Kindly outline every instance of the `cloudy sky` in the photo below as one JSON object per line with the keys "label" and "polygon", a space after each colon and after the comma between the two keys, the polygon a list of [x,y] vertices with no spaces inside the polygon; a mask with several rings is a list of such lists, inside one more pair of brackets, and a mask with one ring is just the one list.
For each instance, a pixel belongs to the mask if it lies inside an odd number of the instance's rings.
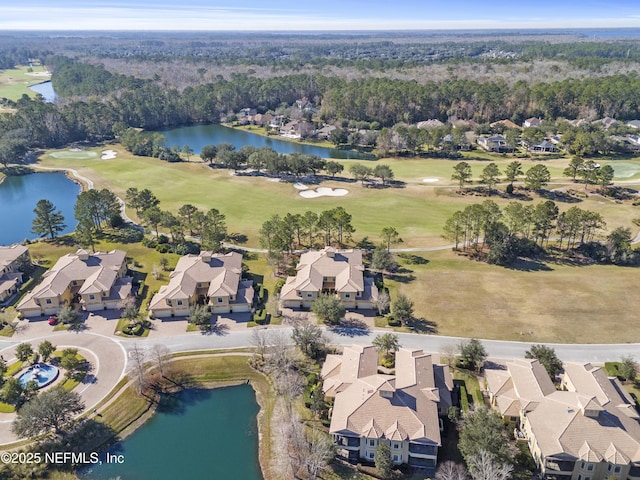
{"label": "cloudy sky", "polygon": [[3,5],[0,9],[0,30],[264,30],[362,30],[385,29],[448,29],[640,27],[640,2],[636,0],[539,0],[522,2],[502,0],[333,0],[312,1],[308,0],[270,2],[263,0],[81,0],[25,0],[17,2],[2,1]]}

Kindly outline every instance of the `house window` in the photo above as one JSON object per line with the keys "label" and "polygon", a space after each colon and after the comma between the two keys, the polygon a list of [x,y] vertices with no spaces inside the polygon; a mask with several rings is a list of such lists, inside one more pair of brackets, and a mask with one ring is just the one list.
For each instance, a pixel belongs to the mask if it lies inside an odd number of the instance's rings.
{"label": "house window", "polygon": [[399,449],[400,447],[400,443],[396,442],[393,443],[393,448],[395,449]]}
{"label": "house window", "polygon": [[375,446],[375,439],[369,439],[369,446],[373,446],[371,447]]}
{"label": "house window", "polygon": [[374,457],[375,453],[373,452],[369,452],[368,457],[369,455],[369,459],[374,459]]}
{"label": "house window", "polygon": [[350,298],[350,293],[345,293],[345,298]]}
{"label": "house window", "polygon": [[183,305],[183,301],[181,300],[177,300],[177,304],[178,306],[182,306]]}
{"label": "house window", "polygon": [[[578,476],[578,480],[582,480],[582,478],[580,474]],[[584,463],[583,464],[584,466]]]}
{"label": "house window", "polygon": [[402,455],[393,455],[393,460],[395,463],[399,463],[402,462]]}
{"label": "house window", "polygon": [[52,304],[52,300],[50,299],[46,299],[46,304]]}
{"label": "house window", "polygon": [[362,292],[358,291],[357,293],[356,291],[356,297],[360,297],[362,296]]}
{"label": "house window", "polygon": [[221,297],[217,297],[217,302],[219,303],[223,303],[223,298]]}
{"label": "house window", "polygon": [[619,466],[615,466],[614,471],[614,473],[620,473],[621,469],[621,467]]}
{"label": "house window", "polygon": [[592,464],[588,464],[587,470],[589,471],[593,471],[594,465]]}
{"label": "house window", "polygon": [[313,297],[313,293],[307,293],[307,298],[311,298]]}
{"label": "house window", "polygon": [[95,300],[95,295],[91,294],[89,296],[90,301],[91,300]]}

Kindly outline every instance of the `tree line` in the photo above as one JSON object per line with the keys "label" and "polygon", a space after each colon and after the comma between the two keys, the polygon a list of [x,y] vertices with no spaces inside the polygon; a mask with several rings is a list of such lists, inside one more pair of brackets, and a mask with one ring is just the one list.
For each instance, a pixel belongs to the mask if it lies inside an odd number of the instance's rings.
{"label": "tree line", "polygon": [[486,200],[482,203],[470,205],[454,213],[445,223],[442,237],[454,243],[454,250],[460,249],[477,257],[487,246],[489,250],[486,258],[489,263],[508,265],[512,263],[520,256],[533,256],[541,254],[552,240],[558,250],[576,250],[599,261],[607,261],[617,264],[632,264],[637,262],[640,256],[631,247],[632,234],[630,228],[618,227],[607,236],[604,243],[597,242],[596,238],[607,224],[599,213],[573,206],[566,211],[560,212],[555,202],[549,200],[533,205],[525,205],[516,201],[511,202],[501,209],[493,200]]}
{"label": "tree line", "polygon": [[308,211],[303,214],[294,214],[288,213],[284,216],[274,215],[264,222],[259,232],[261,245],[271,253],[292,252],[296,246],[309,248],[313,248],[317,241],[323,245],[335,245],[339,247],[350,241],[355,229],[352,224],[352,216],[342,207],[337,207],[332,209],[323,211],[318,214],[312,211]]}

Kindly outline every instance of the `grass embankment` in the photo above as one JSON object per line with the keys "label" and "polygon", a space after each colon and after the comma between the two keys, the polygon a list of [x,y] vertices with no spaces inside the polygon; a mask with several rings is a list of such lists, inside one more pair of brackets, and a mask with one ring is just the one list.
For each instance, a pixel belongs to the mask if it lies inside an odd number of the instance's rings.
{"label": "grass embankment", "polygon": [[[406,247],[435,246],[445,243],[441,236],[443,224],[455,211],[487,198],[470,195],[458,195],[455,188],[440,188],[444,186],[455,187],[450,178],[455,161],[436,159],[387,159],[377,162],[390,165],[395,173],[396,178],[406,183],[405,188],[365,188],[351,178],[347,168],[355,161],[342,161],[346,168],[341,180],[326,180],[321,185],[350,190],[347,196],[304,199],[290,183],[273,182],[269,178],[230,175],[230,171],[225,169],[213,169],[201,162],[167,163],[157,159],[133,156],[119,146],[108,146],[117,152],[117,158],[112,160],[55,158],[50,155],[60,151],[52,151],[40,157],[42,165],[74,168],[94,181],[97,188],[109,188],[123,198],[128,187],[149,188],[161,199],[161,208],[176,212],[182,204],[190,203],[204,210],[216,208],[225,214],[229,231],[248,235],[248,246],[259,246],[259,229],[263,222],[273,214],[303,213],[309,209],[316,212],[342,206],[352,215],[357,238],[367,237],[376,242],[380,237],[380,231],[387,226],[394,226],[404,239]],[[598,197],[578,203],[579,207],[602,212],[611,230],[620,225],[629,226],[629,219],[636,214],[630,204],[618,204]],[[555,178],[565,182],[561,173],[569,161],[560,159],[545,161]],[[627,179],[640,176],[640,160],[625,160],[625,175],[633,173],[628,169],[637,165],[637,173]],[[471,162],[474,176],[478,178],[485,162]],[[513,158],[495,159],[502,169]],[[504,205],[512,200],[493,196],[497,204]],[[521,160],[525,169],[538,162]],[[437,183],[424,183],[423,178],[438,178]],[[559,204],[560,209],[564,210],[575,204]],[[566,182],[578,190],[583,187]],[[129,215],[135,218],[134,211],[128,211]],[[535,195],[534,203],[541,200]],[[170,179],[171,188],[166,187]]]}
{"label": "grass embankment", "polygon": [[[238,384],[249,380],[255,390],[258,402],[262,408],[259,415],[260,441],[260,453],[261,465],[267,465],[271,454],[270,447],[270,421],[274,403],[274,397],[267,379],[248,365],[249,356],[234,355],[208,356],[204,355],[193,355],[185,358],[175,357],[171,363],[172,375],[178,378],[188,378],[192,387],[211,388]],[[119,437],[128,434],[143,423],[153,411],[155,406],[148,399],[137,394],[135,386],[129,385],[118,396],[101,411],[101,416],[94,419],[110,427],[104,431],[112,431]],[[121,382],[116,388],[122,388],[125,384]],[[269,472],[263,472],[268,479]],[[111,441],[103,438],[103,443]]]}
{"label": "grass embankment", "polygon": [[0,71],[0,98],[4,97],[14,101],[16,101],[21,98],[24,93],[31,97],[35,97],[36,93],[27,87],[49,80],[50,76],[43,67],[32,67],[31,73],[28,66],[18,66],[17,68],[9,70],[4,70]]}

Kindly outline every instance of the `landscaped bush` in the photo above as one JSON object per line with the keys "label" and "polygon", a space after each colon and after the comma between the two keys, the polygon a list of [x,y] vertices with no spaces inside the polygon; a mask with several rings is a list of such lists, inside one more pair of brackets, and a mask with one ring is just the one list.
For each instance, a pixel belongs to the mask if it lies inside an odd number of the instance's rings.
{"label": "landscaped bush", "polygon": [[274,293],[277,294],[278,294],[285,283],[285,279],[279,279],[276,283],[274,289]]}
{"label": "landscaped bush", "polygon": [[461,385],[459,389],[460,394],[460,398],[461,408],[463,412],[469,411],[469,404],[467,390],[465,386]]}
{"label": "landscaped bush", "polygon": [[387,317],[387,322],[389,326],[396,327],[401,325],[401,322],[398,318],[397,320],[393,314],[389,314]]}
{"label": "landscaped bush", "polygon": [[171,246],[168,244],[158,244],[155,248],[158,252],[163,254],[172,252],[171,251]]}
{"label": "landscaped bush", "polygon": [[139,324],[130,324],[125,326],[122,330],[123,333],[127,335],[134,336],[138,336],[142,334],[144,330],[144,329],[143,325]]}
{"label": "landscaped bush", "polygon": [[157,243],[160,244],[167,244],[169,243],[169,239],[166,235],[160,234],[157,239]]}
{"label": "landscaped bush", "polygon": [[131,226],[128,226],[117,230],[119,236],[122,243],[136,243],[142,241],[144,237],[143,231]]}
{"label": "landscaped bush", "polygon": [[147,237],[142,240],[142,244],[146,247],[155,249],[157,245],[158,244],[156,239],[152,237]]}

